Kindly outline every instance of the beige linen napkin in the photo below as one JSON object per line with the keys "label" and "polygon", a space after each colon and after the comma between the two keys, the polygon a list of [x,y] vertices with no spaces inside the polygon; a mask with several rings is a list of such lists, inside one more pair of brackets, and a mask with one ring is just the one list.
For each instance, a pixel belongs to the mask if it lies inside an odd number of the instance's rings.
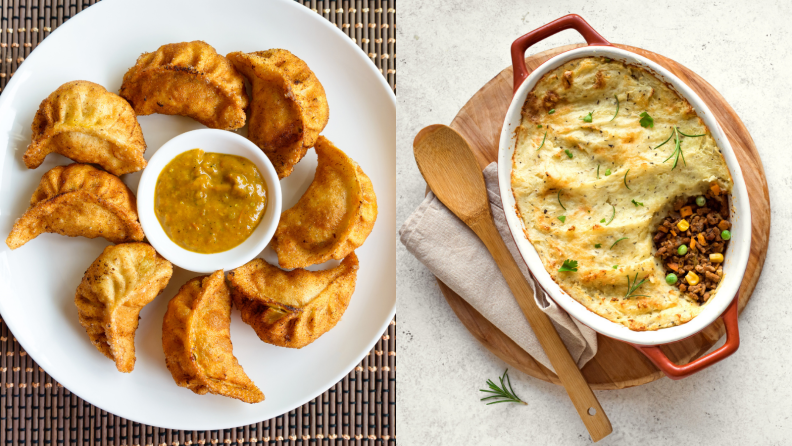
{"label": "beige linen napkin", "polygon": [[[470,229],[430,193],[416,210],[405,222],[399,232],[401,240],[405,247],[437,277],[539,362],[553,371],[550,363],[512,294],[498,267],[482,242]],[[493,216],[497,227],[509,250],[534,291],[537,304],[550,317],[573,358],[581,368],[597,353],[597,340],[595,332],[572,318],[534,284],[510,234],[501,203],[497,177],[497,163],[492,163],[483,171]]]}

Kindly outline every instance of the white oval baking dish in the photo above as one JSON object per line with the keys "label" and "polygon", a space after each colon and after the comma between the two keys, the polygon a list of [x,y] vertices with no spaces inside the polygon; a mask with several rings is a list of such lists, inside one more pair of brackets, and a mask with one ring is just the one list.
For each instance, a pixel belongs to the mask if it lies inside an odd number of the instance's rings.
{"label": "white oval baking dish", "polygon": [[[656,63],[634,53],[612,46],[577,15],[568,15],[517,39],[512,46],[512,56],[515,72],[515,91],[500,134],[498,161],[499,186],[508,224],[520,253],[537,282],[549,296],[575,318],[603,335],[632,344],[644,353],[670,377],[678,379],[689,375],[724,358],[735,351],[740,342],[737,327],[737,294],[748,262],[751,243],[751,216],[747,190],[738,161],[724,132],[704,101],[680,79]],[[604,318],[589,310],[562,290],[545,269],[538,254],[523,232],[523,223],[516,210],[514,197],[511,186],[512,158],[516,144],[515,130],[520,124],[522,107],[528,94],[544,74],[571,60],[591,56],[603,56],[645,68],[670,85],[693,106],[698,115],[709,128],[722,153],[734,181],[731,203],[732,238],[725,256],[723,280],[717,292],[698,316],[685,324],[653,331],[633,331],[622,325]],[[642,348],[674,342],[692,336],[707,327],[723,314],[727,326],[728,342],[723,348],[685,366],[676,366],[657,348]],[[589,45],[562,53],[548,60],[529,74],[524,64],[524,52],[529,46],[557,32],[573,27],[585,37]]]}

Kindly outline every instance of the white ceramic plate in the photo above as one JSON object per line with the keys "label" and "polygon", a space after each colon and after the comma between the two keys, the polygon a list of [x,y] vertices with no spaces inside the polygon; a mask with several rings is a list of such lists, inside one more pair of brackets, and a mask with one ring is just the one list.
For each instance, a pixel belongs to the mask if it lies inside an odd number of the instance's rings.
{"label": "white ceramic plate", "polygon": [[[104,0],[65,23],[43,42],[20,67],[0,96],[0,234],[4,238],[25,208],[42,175],[52,167],[69,163],[66,158],[51,154],[37,170],[26,170],[21,157],[31,137],[30,125],[40,102],[61,84],[78,78],[95,82],[117,92],[124,74],[142,52],[154,51],[162,44],[202,39],[214,46],[221,53],[286,48],[307,62],[324,86],[330,106],[330,121],[323,134],[357,161],[372,180],[380,208],[377,222],[365,245],[356,251],[361,265],[352,302],[338,325],[314,343],[300,350],[280,348],[262,343],[233,310],[231,334],[236,357],[267,398],[254,406],[216,395],[200,396],[176,385],[165,366],[161,343],[161,323],[167,304],[182,284],[198,274],[176,269],[167,290],[143,310],[136,338],[137,361],[133,373],[123,374],[90,344],[78,318],[73,296],[84,272],[109,242],[44,234],[12,253],[3,242],[0,247],[0,313],[24,350],[58,382],[97,407],[134,421],[174,429],[200,430],[228,428],[272,418],[303,404],[325,391],[355,366],[378,339],[395,313],[395,97],[378,70],[352,41],[325,19],[293,1],[193,0]],[[204,127],[189,118],[155,115],[139,117],[150,155],[177,134]],[[317,156],[311,149],[290,177],[282,181],[284,210],[292,206],[312,182]],[[140,173],[123,176],[130,188],[136,191]],[[276,256],[266,249],[262,256],[274,264]]]}

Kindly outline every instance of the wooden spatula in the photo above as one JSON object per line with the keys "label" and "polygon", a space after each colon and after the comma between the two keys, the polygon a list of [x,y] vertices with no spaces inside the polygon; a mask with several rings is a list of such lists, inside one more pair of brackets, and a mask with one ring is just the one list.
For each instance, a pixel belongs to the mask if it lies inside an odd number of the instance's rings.
{"label": "wooden spatula", "polygon": [[432,125],[419,132],[414,141],[414,155],[420,171],[431,189],[441,202],[475,232],[494,258],[524,314],[548,357],[586,427],[593,441],[598,441],[613,432],[610,421],[562,341],[547,315],[537,306],[531,288],[508,250],[495,226],[490,210],[486,188],[481,169],[465,139],[451,128],[443,125]]}

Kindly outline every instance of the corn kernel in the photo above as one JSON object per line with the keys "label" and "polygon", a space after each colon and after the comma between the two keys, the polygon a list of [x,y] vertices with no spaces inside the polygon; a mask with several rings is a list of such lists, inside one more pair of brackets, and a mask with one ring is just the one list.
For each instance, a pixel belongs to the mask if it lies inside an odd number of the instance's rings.
{"label": "corn kernel", "polygon": [[723,254],[719,253],[713,253],[709,255],[710,262],[715,263],[722,263],[724,259]]}
{"label": "corn kernel", "polygon": [[692,207],[690,206],[685,206],[680,209],[680,214],[683,218],[689,216],[693,214]]}
{"label": "corn kernel", "polygon": [[688,230],[690,225],[688,224],[690,223],[683,219],[678,224],[677,222],[677,226],[681,232],[684,232]]}
{"label": "corn kernel", "polygon": [[689,285],[693,286],[698,284],[700,280],[699,276],[695,274],[695,273],[691,271],[686,275],[685,279],[688,283]]}

